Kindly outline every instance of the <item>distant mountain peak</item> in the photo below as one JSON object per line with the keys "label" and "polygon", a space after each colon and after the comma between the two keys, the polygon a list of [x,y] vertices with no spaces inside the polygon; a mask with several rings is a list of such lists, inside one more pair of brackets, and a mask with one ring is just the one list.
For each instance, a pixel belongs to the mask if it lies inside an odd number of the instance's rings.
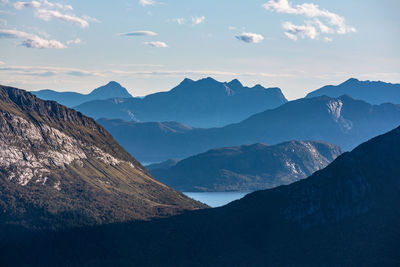
{"label": "distant mountain peak", "polygon": [[44,90],[37,91],[32,93],[38,97],[44,100],[52,100],[57,102],[68,107],[75,107],[83,103],[98,100],[103,100],[117,98],[123,99],[126,98],[132,98],[132,95],[128,92],[126,88],[122,87],[117,81],[111,81],[106,84],[93,90],[90,94],[83,94],[75,92],[60,92],[48,89]]}
{"label": "distant mountain peak", "polygon": [[106,86],[116,87],[119,88],[123,88],[121,84],[115,81],[111,81],[107,83]]}
{"label": "distant mountain peak", "polygon": [[350,96],[355,99],[363,100],[369,103],[373,104],[392,103],[396,104],[400,104],[400,84],[395,84],[378,81],[365,80],[361,81],[355,78],[350,78],[342,83],[335,85],[327,85],[309,93],[305,98],[308,98],[325,95],[336,98],[346,94]]}
{"label": "distant mountain peak", "polygon": [[350,78],[344,82],[343,81],[342,85],[349,84],[359,83],[361,81],[357,79],[352,77],[353,78]]}
{"label": "distant mountain peak", "polygon": [[243,88],[243,86],[241,82],[237,79],[234,79],[228,83],[226,84],[233,89],[239,88]]}
{"label": "distant mountain peak", "polygon": [[189,83],[193,83],[195,81],[189,78],[185,78],[180,84],[180,85]]}
{"label": "distant mountain peak", "polygon": [[117,97],[122,98],[131,98],[132,96],[127,90],[126,88],[122,87],[119,83],[114,81],[110,81],[110,82],[103,86],[97,88],[92,91],[89,95],[92,96],[100,96],[103,98],[107,98],[109,95],[110,97],[111,98]]}
{"label": "distant mountain peak", "polygon": [[211,77],[207,77],[202,79],[201,79],[196,82],[199,83],[221,83],[219,82],[213,78]]}
{"label": "distant mountain peak", "polygon": [[[256,84],[256,85],[251,88],[253,89],[262,90],[266,89],[266,88],[259,84]],[[279,87],[278,89],[280,90]]]}

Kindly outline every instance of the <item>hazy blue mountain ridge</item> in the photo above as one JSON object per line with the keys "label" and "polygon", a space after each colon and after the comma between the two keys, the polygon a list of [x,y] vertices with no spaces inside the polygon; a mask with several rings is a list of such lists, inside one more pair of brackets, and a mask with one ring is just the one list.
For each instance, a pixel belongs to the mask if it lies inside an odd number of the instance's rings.
{"label": "hazy blue mountain ridge", "polygon": [[355,78],[351,78],[346,81],[338,85],[328,85],[309,93],[306,97],[309,98],[326,95],[332,97],[338,97],[342,95],[346,94],[356,99],[360,99],[372,104],[392,103],[396,104],[400,104],[400,84],[396,84],[388,83],[380,81],[361,81]]}
{"label": "hazy blue mountain ridge", "polygon": [[86,115],[97,119],[102,118],[131,120],[143,122],[155,122],[174,121],[189,125],[193,127],[202,127],[206,128],[226,125],[230,123],[238,122],[254,114],[265,110],[277,107],[288,102],[279,88],[264,88],[260,84],[250,88],[242,85],[237,79],[230,82],[219,82],[211,78],[207,78],[196,81],[185,79],[178,86],[167,92],[161,92],[148,95],[143,98],[117,99],[100,100],[84,103],[75,108]]}
{"label": "hazy blue mountain ridge", "polygon": [[30,92],[44,100],[52,100],[71,108],[81,104],[85,102],[96,100],[101,100],[113,98],[132,98],[127,89],[123,87],[118,83],[114,81],[112,81],[107,84],[98,88],[94,89],[91,93],[87,94],[82,94],[74,92],[59,92],[47,89],[45,90],[36,91]]}

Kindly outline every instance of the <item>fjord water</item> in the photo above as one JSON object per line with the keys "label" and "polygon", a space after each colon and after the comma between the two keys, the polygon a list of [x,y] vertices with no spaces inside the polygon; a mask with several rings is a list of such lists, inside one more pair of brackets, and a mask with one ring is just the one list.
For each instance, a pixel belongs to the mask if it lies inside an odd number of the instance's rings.
{"label": "fjord water", "polygon": [[191,198],[201,202],[213,208],[222,206],[227,204],[235,200],[236,200],[240,199],[246,195],[251,192],[183,192],[185,195]]}

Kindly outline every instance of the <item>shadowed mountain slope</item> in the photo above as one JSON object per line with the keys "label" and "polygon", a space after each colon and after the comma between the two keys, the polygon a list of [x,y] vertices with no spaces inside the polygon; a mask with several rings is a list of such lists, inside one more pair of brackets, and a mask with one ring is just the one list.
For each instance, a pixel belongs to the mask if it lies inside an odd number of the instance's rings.
{"label": "shadowed mountain slope", "polygon": [[400,225],[400,127],[388,133],[377,137],[338,157],[333,163],[309,177],[293,184],[250,194],[221,208],[201,210],[187,213],[179,216],[150,222],[129,223],[79,229],[56,233],[37,233],[21,232],[17,229],[3,229],[0,249],[3,263],[39,265],[80,266],[287,266],[399,266]]}

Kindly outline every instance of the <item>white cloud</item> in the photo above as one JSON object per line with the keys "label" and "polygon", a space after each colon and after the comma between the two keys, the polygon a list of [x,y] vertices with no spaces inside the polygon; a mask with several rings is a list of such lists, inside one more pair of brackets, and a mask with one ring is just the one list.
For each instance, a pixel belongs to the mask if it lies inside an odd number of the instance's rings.
{"label": "white cloud", "polygon": [[68,39],[67,44],[80,44],[82,42],[81,39],[77,38],[73,40],[69,40]]}
{"label": "white cloud", "polygon": [[58,67],[46,66],[8,66],[4,67],[0,67],[0,74],[4,74],[10,76],[34,76],[45,77],[58,75],[75,76],[83,77],[84,76],[96,76],[103,77],[105,74],[95,71],[90,71],[81,69],[73,68]]}
{"label": "white cloud", "polygon": [[37,17],[45,21],[49,21],[53,19],[57,19],[75,24],[83,28],[85,28],[89,27],[89,24],[87,20],[83,19],[71,14],[71,15],[61,13],[61,12],[53,10],[41,9],[39,9],[36,14]]}
{"label": "white cloud", "polygon": [[66,48],[66,46],[60,42],[56,40],[50,40],[44,39],[36,35],[23,32],[15,30],[12,30],[0,29],[0,38],[5,38],[20,39],[23,41],[19,44],[28,48],[41,48],[41,49],[45,48],[62,49]]}
{"label": "white cloud", "polygon": [[152,47],[159,48],[165,48],[169,46],[164,42],[158,41],[152,41],[150,42],[145,42],[144,44]]}
{"label": "white cloud", "polygon": [[123,36],[157,36],[158,34],[154,32],[150,31],[146,31],[142,30],[140,31],[136,31],[124,33],[119,33],[116,35]]}
{"label": "white cloud", "polygon": [[88,16],[84,15],[86,16],[82,16],[82,20],[83,19],[89,22],[100,23],[101,21],[95,18]]}
{"label": "white cloud", "polygon": [[184,23],[186,22],[185,18],[176,18],[172,20],[175,21],[180,25],[186,24]]}
{"label": "white cloud", "polygon": [[60,3],[52,3],[46,0],[41,0],[37,1],[33,0],[34,1],[27,2],[19,1],[14,3],[13,6],[16,9],[20,10],[24,8],[36,8],[34,9],[43,8],[56,8],[68,11],[73,10],[72,6],[70,5],[64,5]]}
{"label": "white cloud", "polygon": [[319,29],[321,33],[332,33],[334,32],[333,29],[332,29],[323,23],[318,19],[314,19],[313,24],[315,24]]}
{"label": "white cloud", "polygon": [[[176,22],[180,25],[189,24],[194,25],[198,25],[204,23],[206,18],[205,16],[194,16],[189,19],[183,18],[184,17],[179,18],[175,18],[171,20],[175,22]],[[170,19],[169,21],[171,21]]]}
{"label": "white cloud", "polygon": [[332,38],[326,37],[324,37],[323,40],[325,42],[331,42],[332,40]]}
{"label": "white cloud", "polygon": [[263,39],[264,41],[264,37],[260,34],[245,32],[242,33],[242,34],[235,36],[237,39],[243,41],[247,43],[260,43]]}
{"label": "white cloud", "polygon": [[5,5],[9,3],[9,0],[0,0],[0,5]]}
{"label": "white cloud", "polygon": [[193,17],[191,18],[192,24],[197,25],[203,23],[205,20],[206,19],[205,16],[201,16],[199,17]]}
{"label": "white cloud", "polygon": [[20,10],[24,8],[39,8],[43,5],[40,2],[36,1],[27,2],[23,2],[17,1],[19,2],[15,2],[13,6],[16,9]]}
{"label": "white cloud", "polygon": [[232,30],[237,30],[237,27],[233,26],[229,26],[228,29],[234,31]]}
{"label": "white cloud", "polygon": [[72,11],[73,7],[70,5],[66,5],[59,3],[52,3],[46,0],[40,0],[38,1],[34,0],[29,2],[25,2],[19,1],[14,3],[13,6],[15,9],[20,10],[24,8],[33,8],[37,10],[35,14],[37,17],[45,21],[49,21],[53,19],[56,19],[64,21],[75,24],[83,28],[89,27],[89,21],[94,22],[99,22],[97,19],[86,16],[82,17],[79,17],[73,14],[66,14],[59,11],[59,10],[64,11]]}
{"label": "white cloud", "polygon": [[[310,18],[314,18],[313,22],[305,21],[305,25],[293,25],[302,28],[298,34],[290,31],[286,31],[285,34],[287,37],[293,40],[297,40],[298,35],[303,37],[305,36],[309,37],[312,39],[317,39],[310,36],[316,36],[311,32],[314,31],[310,28],[314,28],[318,33],[331,34],[343,34],[356,32],[356,29],[354,27],[346,25],[344,17],[337,14],[329,11],[325,9],[321,9],[318,5],[310,3],[305,3],[298,5],[294,5],[286,0],[271,0],[266,3],[262,5],[265,9],[271,11],[279,13],[298,15],[302,15]],[[325,23],[320,21],[318,18],[324,19]],[[325,24],[326,23],[332,27],[330,27]],[[291,29],[295,29],[292,26]]]}
{"label": "white cloud", "polygon": [[153,0],[139,0],[139,4],[143,6],[153,6],[157,3]]}
{"label": "white cloud", "polygon": [[2,61],[0,61],[0,65],[4,65],[5,63]]}
{"label": "white cloud", "polygon": [[316,39],[318,33],[315,27],[310,25],[295,25],[290,22],[284,22],[282,25],[283,29],[286,31],[285,34],[288,38],[292,40],[297,40],[299,36],[300,37],[304,39],[306,37],[307,37],[311,39]]}
{"label": "white cloud", "polygon": [[73,9],[74,8],[70,5],[63,5],[59,3],[56,3],[55,6],[60,9],[62,9],[68,11],[72,11]]}
{"label": "white cloud", "polygon": [[115,79],[117,77],[125,77],[138,76],[148,78],[160,76],[179,77],[186,76],[184,77],[193,76],[218,76],[241,77],[245,76],[250,77],[294,77],[294,74],[282,73],[252,72],[244,73],[241,71],[236,72],[232,71],[213,69],[166,69],[152,69],[155,68],[164,66],[152,66],[151,70],[147,69],[132,70],[120,69],[109,69],[93,70],[73,68],[46,66],[10,66],[6,65],[4,66],[0,66],[0,78],[4,81],[12,79],[18,81],[26,81],[26,77],[30,76],[36,78],[29,82],[34,82],[40,78],[45,79],[50,76],[54,76],[60,78],[72,76],[79,77],[87,77],[91,76],[98,77],[107,77]]}

